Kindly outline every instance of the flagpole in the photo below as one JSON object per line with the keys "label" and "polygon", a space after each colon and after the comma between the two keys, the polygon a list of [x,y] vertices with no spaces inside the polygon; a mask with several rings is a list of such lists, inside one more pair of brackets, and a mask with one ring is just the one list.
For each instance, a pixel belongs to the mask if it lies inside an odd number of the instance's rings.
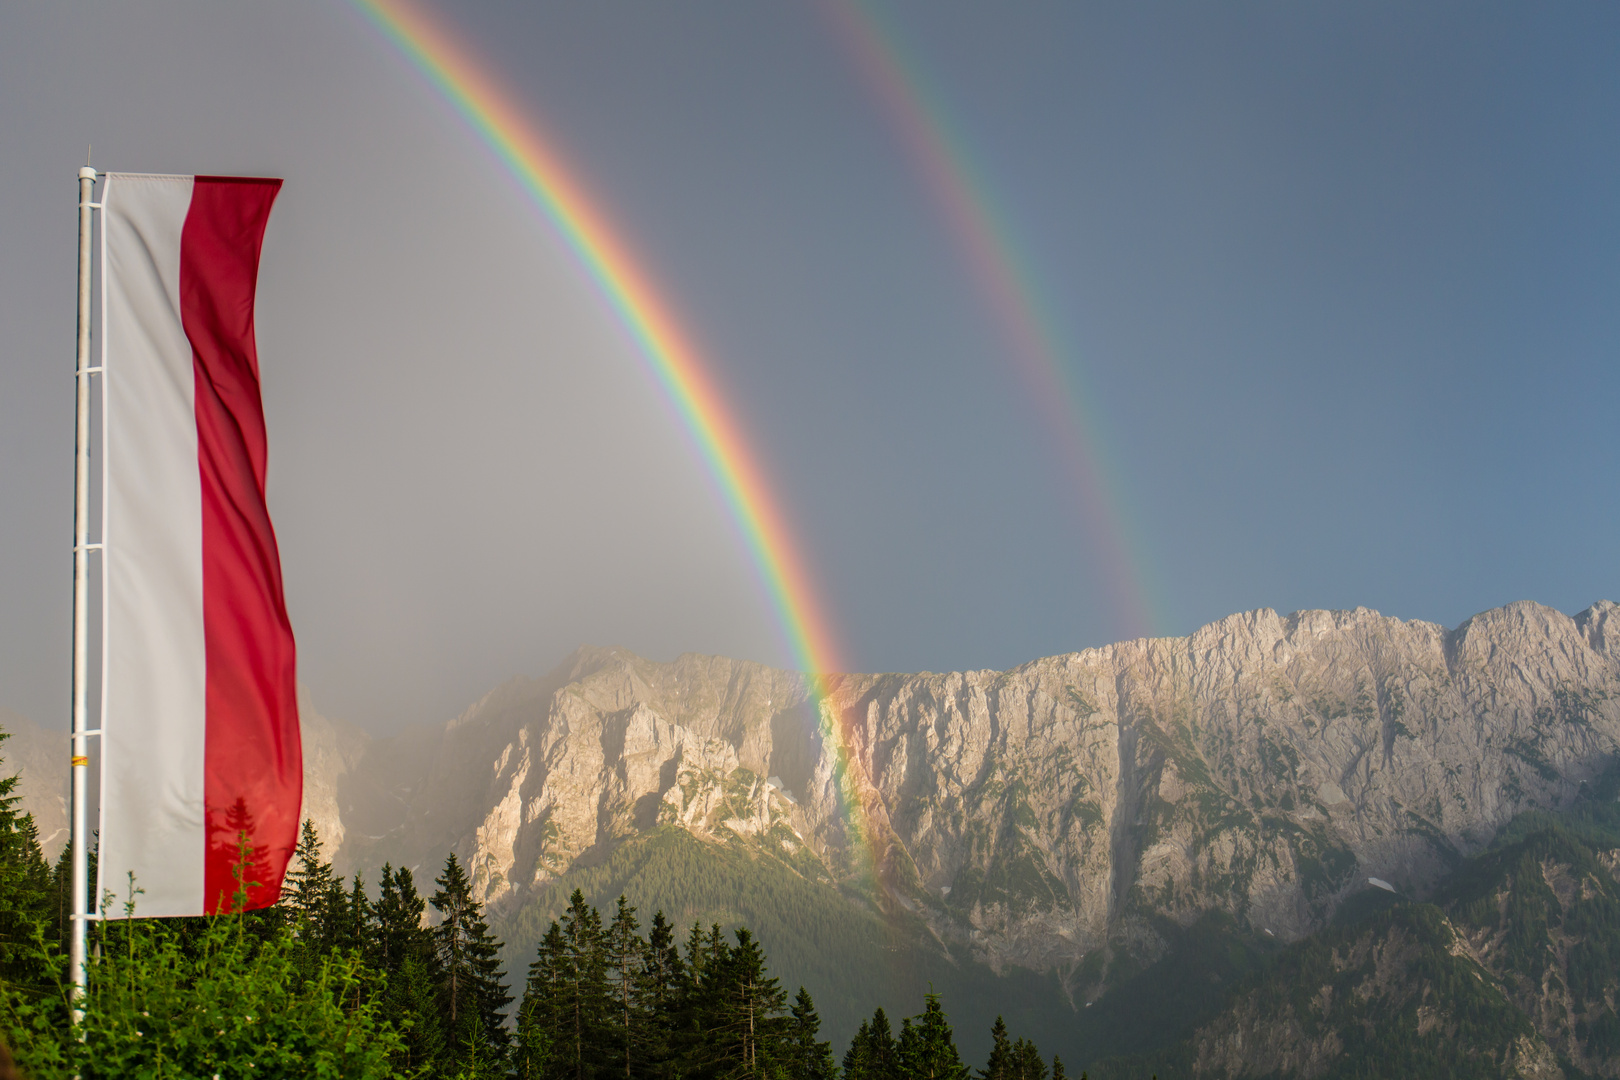
{"label": "flagpole", "polygon": [[86,818],[88,767],[88,583],[90,480],[89,462],[90,406],[91,253],[92,221],[95,169],[86,167],[79,169],[79,255],[76,378],[77,399],[75,477],[72,692],[71,835],[72,920],[70,954],[75,1023],[83,1016],[78,1006],[87,986],[88,856]]}

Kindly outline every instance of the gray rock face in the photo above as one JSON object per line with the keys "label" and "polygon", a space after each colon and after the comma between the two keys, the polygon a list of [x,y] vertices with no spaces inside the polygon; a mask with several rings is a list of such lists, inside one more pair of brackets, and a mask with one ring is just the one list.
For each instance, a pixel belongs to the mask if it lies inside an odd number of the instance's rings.
{"label": "gray rock face", "polygon": [[584,649],[550,677],[506,683],[447,725],[376,741],[338,724],[306,722],[306,803],[346,872],[391,862],[434,870],[451,849],[468,863],[485,900],[497,906],[521,903],[526,889],[603,858],[620,843],[658,825],[675,825],[703,838],[813,851],[833,877],[924,918],[938,936],[990,962],[1064,971],[1076,991],[1098,992],[1119,950],[1151,960],[1162,947],[1163,918],[1185,925],[1214,908],[1287,941],[1319,928],[1349,888],[1373,875],[1417,896],[1521,809],[1567,805],[1620,749],[1620,615],[1605,601],[1573,618],[1529,602],[1482,613],[1454,630],[1365,611],[1235,614],[1183,638],[1134,641],[1033,662],[1008,672],[837,676],[827,701],[813,702],[801,675],[717,657],[687,656],[659,665],[618,650]]}
{"label": "gray rock face", "polygon": [[1237,614],[1181,639],[1138,641],[1035,662],[1009,672],[847,679],[835,696],[886,836],[887,880],[919,882],[923,896],[951,890],[928,910],[938,933],[965,937],[991,962],[1067,967],[1109,941],[1153,955],[1152,915],[1187,923],[1216,908],[1289,941],[1320,927],[1348,886],[1374,875],[1420,895],[1459,857],[1475,850],[1521,809],[1563,805],[1613,759],[1620,734],[1620,654],[1614,649],[1614,604],[1601,602],[1576,619],[1524,602],[1477,616],[1454,631],[1365,611]]}
{"label": "gray rock face", "polygon": [[[1620,634],[1615,605],[1604,601],[1575,618],[1529,602],[1485,612],[1454,630],[1365,611],[1237,614],[1180,639],[1140,640],[1033,662],[1008,672],[838,676],[827,701],[812,703],[801,676],[722,658],[689,656],[661,665],[615,650],[585,650],[546,680],[517,680],[490,694],[445,728],[377,742],[337,785],[343,826],[342,865],[435,864],[453,848],[471,865],[488,902],[519,903],[526,888],[602,858],[619,843],[659,824],[675,824],[705,838],[811,849],[838,880],[880,882],[876,896],[925,917],[937,934],[990,962],[1072,972],[1079,990],[1098,971],[1087,955],[1124,948],[1147,960],[1160,948],[1159,917],[1186,925],[1213,908],[1290,941],[1321,927],[1347,889],[1372,875],[1419,896],[1519,810],[1566,805],[1620,748]],[[389,791],[364,786],[390,775]]]}

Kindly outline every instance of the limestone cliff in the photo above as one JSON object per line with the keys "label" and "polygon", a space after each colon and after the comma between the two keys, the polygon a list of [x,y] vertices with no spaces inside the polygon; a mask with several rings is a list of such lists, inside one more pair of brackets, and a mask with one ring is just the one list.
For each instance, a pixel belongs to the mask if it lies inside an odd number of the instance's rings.
{"label": "limestone cliff", "polygon": [[1521,809],[1562,806],[1613,759],[1620,742],[1620,621],[1607,601],[1573,618],[1537,604],[1518,603],[1477,616],[1454,630],[1365,611],[1237,614],[1182,638],[1133,641],[1033,662],[1008,672],[839,676],[827,701],[813,705],[801,676],[724,658],[688,656],[660,665],[617,650],[583,650],[549,678],[509,682],[445,727],[378,741],[334,783],[345,833],[339,868],[435,864],[452,848],[473,866],[485,898],[498,907],[662,822],[717,840],[811,849],[837,880],[881,883],[864,894],[922,916],[940,939],[991,963],[1061,970],[1075,991],[1095,993],[1117,951],[1152,960],[1163,916],[1185,925],[1214,908],[1286,941],[1318,929],[1350,887],[1374,875],[1418,896]]}
{"label": "limestone cliff", "polygon": [[[1615,758],[1620,732],[1620,608],[1604,601],[1573,618],[1529,602],[1482,613],[1454,630],[1365,611],[1235,614],[1183,638],[1138,640],[1035,661],[1010,671],[836,676],[827,701],[811,702],[803,676],[744,662],[692,655],[657,664],[614,649],[583,649],[549,677],[508,682],[446,724],[379,739],[319,718],[306,701],[306,802],[344,873],[392,862],[434,871],[451,849],[468,862],[483,896],[497,909],[522,903],[527,890],[605,858],[622,842],[664,824],[709,840],[809,852],[860,901],[922,918],[940,943],[990,963],[1058,971],[1075,994],[1094,997],[1118,955],[1150,962],[1163,946],[1166,919],[1186,926],[1211,909],[1286,941],[1320,928],[1349,888],[1373,875],[1419,897],[1521,809],[1562,807]],[[28,789],[29,804],[60,814],[56,785]]]}

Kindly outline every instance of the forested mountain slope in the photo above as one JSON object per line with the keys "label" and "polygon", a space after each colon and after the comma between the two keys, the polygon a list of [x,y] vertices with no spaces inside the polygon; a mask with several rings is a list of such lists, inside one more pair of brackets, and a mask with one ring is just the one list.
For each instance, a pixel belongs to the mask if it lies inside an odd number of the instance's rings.
{"label": "forested mountain slope", "polygon": [[[1137,1046],[1138,1054],[1089,1064],[1097,1080],[1140,1076],[1333,1078],[1366,1076],[1579,1078],[1620,1076],[1620,827],[1620,766],[1615,766],[1562,815],[1531,812],[1511,822],[1489,849],[1466,860],[1426,903],[1371,888],[1353,895],[1326,930],[1256,962],[1216,1001],[1204,1001],[1202,1011],[1173,1016],[1160,1008],[1160,1044]],[[1109,1039],[1092,1037],[1091,1047],[1105,1053]]]}

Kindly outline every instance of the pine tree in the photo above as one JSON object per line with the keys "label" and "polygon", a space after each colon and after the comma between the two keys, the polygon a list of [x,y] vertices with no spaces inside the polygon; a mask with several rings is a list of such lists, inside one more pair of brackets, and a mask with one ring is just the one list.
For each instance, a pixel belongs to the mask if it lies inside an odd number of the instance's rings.
{"label": "pine tree", "polygon": [[820,1020],[810,995],[802,985],[790,1010],[791,1019],[786,1036],[782,1063],[788,1080],[837,1080],[837,1067],[828,1041],[819,1041]]}
{"label": "pine tree", "polygon": [[291,866],[285,875],[281,903],[288,908],[295,928],[300,937],[319,937],[317,926],[329,891],[334,880],[332,866],[321,859],[322,844],[312,819],[304,818]]}
{"label": "pine tree", "polygon": [[998,1016],[992,1029],[993,1045],[985,1068],[977,1073],[980,1080],[1014,1080],[1012,1048],[1003,1018]]}
{"label": "pine tree", "polygon": [[346,950],[364,950],[372,937],[374,927],[370,903],[366,895],[363,876],[357,872],[352,886],[342,905],[339,931],[337,935],[336,947]]}
{"label": "pine tree", "polygon": [[395,970],[386,976],[381,997],[383,1014],[401,1031],[403,1044],[390,1060],[399,1076],[423,1075],[448,1054],[447,1037],[438,1007],[436,974],[430,960],[423,954],[405,955]]}
{"label": "pine tree", "polygon": [[674,929],[660,909],[653,917],[644,949],[637,991],[637,999],[643,1014],[641,1056],[644,1074],[652,1080],[670,1080],[674,1073],[682,1003],[687,981],[687,972],[675,941]]}
{"label": "pine tree", "polygon": [[659,909],[650,925],[643,962],[640,994],[647,1008],[655,1014],[666,1014],[679,996],[686,972],[674,939],[674,929]]}
{"label": "pine tree", "polygon": [[[64,846],[52,870],[51,884],[52,892],[52,909],[55,927],[55,940],[67,942],[71,927],[71,855],[72,847],[71,842]],[[91,881],[87,893],[87,900],[94,900],[88,893],[94,889],[94,874],[90,874]],[[96,861],[93,856],[89,861],[89,865],[94,866]]]}
{"label": "pine tree", "polygon": [[722,1065],[721,1075],[756,1080],[768,1072],[775,1058],[780,1055],[783,1032],[782,1018],[786,997],[777,979],[767,976],[764,954],[749,930],[740,928],[735,931],[736,943],[725,950],[722,961],[715,965],[717,977],[711,983],[717,991],[718,1021],[710,1030]]}
{"label": "pine tree", "polygon": [[[38,843],[37,830],[31,814],[20,813],[17,807],[20,797],[15,791],[20,779],[16,774],[0,778],[0,981],[43,990],[50,976],[50,954],[45,942],[49,940],[59,905],[50,864],[46,861]],[[0,730],[0,743],[10,735]]]}
{"label": "pine tree", "polygon": [[[1051,1080],[1067,1080],[1064,1066],[1059,1056],[1054,1055],[1051,1072]],[[1085,1080],[1084,1073],[1081,1080]]]}
{"label": "pine tree", "polygon": [[433,930],[439,963],[439,1001],[456,1046],[465,1045],[467,1038],[481,1038],[495,1056],[504,1053],[508,1038],[504,1023],[504,1008],[513,1000],[504,983],[498,955],[503,945],[490,934],[480,904],[472,897],[471,884],[453,852],[448,858],[443,873],[434,881],[438,888],[431,899],[431,905],[440,915],[440,924]]}
{"label": "pine tree", "polygon": [[604,934],[604,963],[609,993],[613,1004],[613,1025],[618,1059],[622,1064],[622,1076],[627,1080],[632,1080],[634,1060],[643,1041],[641,1012],[637,998],[637,986],[640,981],[645,946],[638,935],[639,925],[635,917],[635,909],[628,904],[625,896],[620,894],[614,919]]}
{"label": "pine tree", "polygon": [[417,891],[411,871],[404,867],[394,870],[390,864],[385,864],[381,872],[379,899],[371,908],[377,932],[371,944],[371,962],[386,974],[398,971],[406,959],[413,956],[424,958],[432,952],[431,935],[422,925],[427,904]]}
{"label": "pine tree", "polygon": [[600,914],[586,902],[577,888],[571,896],[569,908],[562,917],[559,930],[562,948],[561,1022],[563,1029],[562,1075],[584,1080],[609,1073],[612,1059],[607,1054],[608,1038],[607,1034],[611,1005],[606,975],[606,963]]}
{"label": "pine tree", "polygon": [[714,923],[706,934],[695,922],[688,936],[685,961],[686,975],[679,1002],[671,1046],[674,1057],[673,1070],[681,1076],[709,1077],[730,1066],[727,1057],[728,1044],[718,1035],[726,1021],[730,948],[719,925]]}
{"label": "pine tree", "polygon": [[554,920],[538,946],[535,960],[531,962],[519,1011],[513,1062],[518,1080],[539,1080],[573,1074],[561,1069],[567,1043],[564,1026],[566,974],[568,969],[567,948],[558,923]]}
{"label": "pine tree", "polygon": [[842,1063],[843,1080],[867,1080],[871,1073],[869,1048],[870,1040],[870,1021],[863,1019],[844,1056]]}
{"label": "pine tree", "polygon": [[1013,1080],[1047,1080],[1046,1066],[1035,1044],[1021,1037],[1013,1044],[1011,1056],[1012,1069],[1011,1074]]}
{"label": "pine tree", "polygon": [[379,897],[370,912],[376,928],[367,948],[368,961],[384,974],[384,1013],[403,1029],[404,1045],[392,1060],[395,1067],[406,1076],[435,1065],[448,1052],[447,1037],[436,1001],[439,975],[431,931],[422,925],[427,904],[417,891],[411,870],[385,864],[382,870]]}
{"label": "pine tree", "polygon": [[871,1019],[863,1022],[845,1057],[845,1080],[900,1080],[898,1049],[889,1021],[883,1009],[878,1007]]}
{"label": "pine tree", "polygon": [[906,1080],[969,1080],[969,1070],[963,1065],[954,1042],[953,1032],[941,1007],[939,995],[931,991],[926,995],[924,1013],[904,1024],[898,1048],[901,1076]]}

